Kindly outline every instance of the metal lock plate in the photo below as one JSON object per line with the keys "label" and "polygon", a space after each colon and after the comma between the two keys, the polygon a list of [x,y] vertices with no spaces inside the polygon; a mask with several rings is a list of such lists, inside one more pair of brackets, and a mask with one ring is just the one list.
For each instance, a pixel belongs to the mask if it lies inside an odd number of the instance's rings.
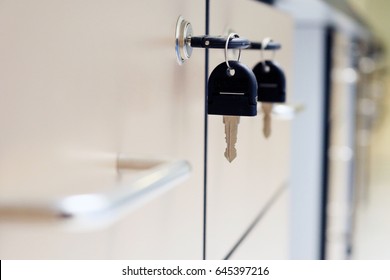
{"label": "metal lock plate", "polygon": [[192,53],[192,48],[190,42],[192,34],[193,36],[193,31],[191,23],[186,20],[181,16],[180,15],[177,21],[175,34],[176,42],[176,52],[177,60],[180,65],[184,63],[184,61],[190,58]]}

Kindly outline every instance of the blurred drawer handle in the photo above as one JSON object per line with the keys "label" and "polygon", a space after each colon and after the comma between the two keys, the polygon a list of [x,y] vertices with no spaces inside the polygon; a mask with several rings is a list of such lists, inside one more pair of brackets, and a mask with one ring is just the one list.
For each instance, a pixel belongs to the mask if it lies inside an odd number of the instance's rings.
{"label": "blurred drawer handle", "polygon": [[272,113],[276,118],[288,120],[295,119],[296,115],[304,111],[306,107],[302,104],[275,104],[273,108]]}
{"label": "blurred drawer handle", "polygon": [[274,103],[272,111],[272,115],[277,119],[284,120],[290,120],[294,119],[297,115],[305,110],[305,109],[304,105],[300,104],[290,104]]}
{"label": "blurred drawer handle", "polygon": [[117,168],[119,177],[126,177],[126,173],[130,170],[137,170],[136,177],[128,183],[122,182],[110,190],[109,192],[68,196],[58,200],[42,202],[0,201],[0,222],[15,222],[52,223],[59,223],[71,229],[93,229],[103,227],[111,224],[141,205],[143,203],[157,196],[179,182],[185,179],[189,174],[191,169],[189,163],[183,160],[169,161],[144,160],[119,157],[117,161]]}

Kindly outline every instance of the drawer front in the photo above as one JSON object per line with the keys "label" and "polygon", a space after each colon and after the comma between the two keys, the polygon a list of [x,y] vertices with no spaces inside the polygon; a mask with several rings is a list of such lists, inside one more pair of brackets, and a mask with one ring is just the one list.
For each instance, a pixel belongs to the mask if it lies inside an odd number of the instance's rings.
{"label": "drawer front", "polygon": [[259,214],[263,215],[261,219],[238,248],[231,256],[231,259],[251,259],[256,260],[261,259],[270,260],[279,259],[284,260],[289,258],[289,207],[288,209],[289,201],[289,193],[284,187],[282,191],[278,193],[272,203],[267,210]]}
{"label": "drawer front", "polygon": [[19,0],[0,3],[0,33],[3,42],[0,46],[0,128],[2,135],[0,142],[0,195],[2,199],[22,199],[26,200],[49,199],[76,194],[106,191],[117,185],[116,159],[119,154],[142,157],[186,159],[192,165],[192,173],[188,180],[125,218],[111,228],[88,232],[66,232],[40,226],[11,224],[0,222],[0,258],[201,258],[201,250],[204,117],[204,52],[194,52],[190,62],[180,67],[176,62],[174,40],[176,19],[183,13],[201,33],[204,29],[204,2],[179,0],[161,1],[48,1],[40,0],[32,2]]}
{"label": "drawer front", "polygon": [[[257,117],[241,117],[238,128],[237,151],[237,157],[231,164],[224,158],[225,142],[224,127],[221,116],[209,116],[208,144],[208,213],[207,254],[209,259],[217,259],[224,258],[259,212],[265,205],[279,186],[287,181],[289,176],[290,128],[290,121],[272,119],[272,133],[269,139],[265,139],[262,134],[262,117],[260,109]],[[292,61],[293,22],[286,14],[254,1],[236,1],[216,0],[211,2],[210,29],[211,34],[223,34],[232,31],[238,33],[241,37],[256,41],[269,37],[282,44],[282,49],[275,54],[275,59],[284,69],[287,81],[287,99],[291,99]],[[250,50],[243,50],[240,61],[251,68],[262,60],[260,51]],[[225,59],[223,50],[210,50],[210,72]],[[237,55],[231,52],[231,59],[236,59]],[[272,53],[267,53],[265,57],[272,57]]]}

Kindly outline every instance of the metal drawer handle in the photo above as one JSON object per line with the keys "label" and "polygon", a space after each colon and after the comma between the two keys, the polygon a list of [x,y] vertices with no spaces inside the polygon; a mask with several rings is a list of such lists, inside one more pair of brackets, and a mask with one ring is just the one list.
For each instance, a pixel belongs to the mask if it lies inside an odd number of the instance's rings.
{"label": "metal drawer handle", "polygon": [[179,182],[185,179],[190,174],[190,166],[188,162],[183,160],[173,161],[161,161],[133,159],[120,157],[117,161],[117,169],[120,176],[130,170],[136,170],[141,173],[128,184],[119,183],[119,185],[108,192],[91,194],[85,194],[69,196],[58,200],[42,202],[15,202],[0,201],[0,223],[7,222],[59,223],[71,229],[92,229],[103,227],[111,224],[141,205],[143,203],[157,196]]}
{"label": "metal drawer handle", "polygon": [[[272,115],[276,118],[274,119],[286,120],[290,120],[294,119],[297,115],[301,113],[305,110],[305,106],[302,104],[292,104],[274,103],[273,106],[272,111]],[[262,112],[262,110],[259,106],[257,111]]]}

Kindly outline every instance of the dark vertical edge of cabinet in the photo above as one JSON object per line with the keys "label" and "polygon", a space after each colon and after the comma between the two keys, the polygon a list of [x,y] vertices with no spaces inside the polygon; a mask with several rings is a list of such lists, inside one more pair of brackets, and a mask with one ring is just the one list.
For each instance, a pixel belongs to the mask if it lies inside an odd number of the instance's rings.
{"label": "dark vertical edge of cabinet", "polygon": [[[207,158],[208,148],[207,150],[208,144],[208,102],[207,98],[208,94],[208,83],[209,61],[209,52],[208,48],[205,48],[205,91],[205,101],[204,106],[205,110],[204,117],[204,165],[203,198],[203,260],[206,260],[206,256],[207,242],[206,244],[207,236]],[[209,35],[210,17],[210,0],[205,0],[205,35]]]}
{"label": "dark vertical edge of cabinet", "polygon": [[324,130],[322,148],[322,172],[321,205],[320,241],[320,259],[325,260],[327,255],[327,233],[328,219],[327,212],[329,197],[329,170],[330,164],[328,154],[331,136],[331,122],[330,118],[331,108],[331,92],[332,88],[331,83],[331,78],[333,54],[333,46],[334,28],[330,26],[325,27],[324,54],[324,97],[323,101],[324,107],[323,132]]}

